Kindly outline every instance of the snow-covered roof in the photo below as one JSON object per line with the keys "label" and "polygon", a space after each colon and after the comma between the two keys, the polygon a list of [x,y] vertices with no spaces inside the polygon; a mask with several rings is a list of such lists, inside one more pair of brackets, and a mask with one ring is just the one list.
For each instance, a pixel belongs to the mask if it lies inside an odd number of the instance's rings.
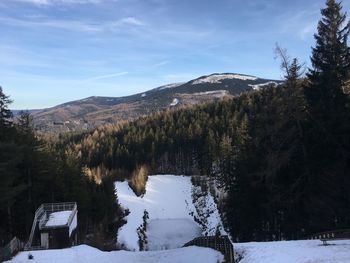
{"label": "snow-covered roof", "polygon": [[54,212],[49,215],[49,218],[45,225],[45,227],[49,227],[62,226],[68,225],[69,221],[69,218],[73,211],[62,211],[58,212]]}

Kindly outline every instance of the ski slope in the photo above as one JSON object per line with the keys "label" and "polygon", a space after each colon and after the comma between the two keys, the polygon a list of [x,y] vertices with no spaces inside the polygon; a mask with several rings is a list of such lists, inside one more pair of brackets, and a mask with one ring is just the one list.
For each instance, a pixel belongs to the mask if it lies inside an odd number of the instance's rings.
{"label": "ski slope", "polygon": [[[148,245],[147,250],[157,250],[177,248],[181,247],[186,243],[194,238],[205,234],[214,235],[217,228],[225,235],[221,220],[214,200],[209,193],[194,198],[198,188],[192,185],[191,176],[158,175],[148,176],[145,195],[141,197],[137,197],[128,185],[127,181],[121,182],[116,182],[115,187],[119,203],[124,208],[129,210],[130,212],[126,219],[127,223],[121,227],[118,233],[118,243],[122,245],[127,249],[137,251],[139,250],[139,238],[137,230],[143,223],[143,217],[145,209],[148,212],[147,229],[146,233]],[[202,224],[198,224],[194,219],[200,220]]]}
{"label": "ski slope", "polygon": [[[189,262],[194,263],[213,263],[222,262],[223,256],[218,252],[214,250],[206,248],[188,247],[179,249],[151,252],[138,252],[120,251],[104,252],[86,245],[82,245],[74,247],[58,250],[47,250],[24,252],[19,253],[15,258],[7,262],[16,263],[91,263],[95,263],[99,262],[108,263],[122,262],[127,263],[185,263]],[[27,259],[30,253],[34,258],[31,260]]]}

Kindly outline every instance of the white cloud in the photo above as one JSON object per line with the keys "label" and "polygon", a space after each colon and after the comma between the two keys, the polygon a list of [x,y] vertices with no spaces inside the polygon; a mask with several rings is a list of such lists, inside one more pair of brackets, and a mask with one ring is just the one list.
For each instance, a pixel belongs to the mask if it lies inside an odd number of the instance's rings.
{"label": "white cloud", "polygon": [[137,27],[146,25],[144,22],[134,17],[125,17],[127,18],[122,18],[118,20],[108,23],[107,22],[104,26],[105,29],[112,30],[119,29],[120,27],[131,26]]}
{"label": "white cloud", "polygon": [[281,23],[281,30],[283,33],[287,33],[292,32],[298,36],[301,40],[305,40],[309,37],[312,37],[314,31],[315,33],[317,26],[317,25],[319,18],[319,11],[317,10],[304,10],[297,13],[293,14],[292,13],[289,17],[285,17],[283,23]]}
{"label": "white cloud", "polygon": [[166,60],[164,61],[163,61],[156,63],[150,67],[160,67],[164,65],[166,65],[170,63],[170,61]]}
{"label": "white cloud", "polygon": [[96,76],[91,78],[85,79],[84,82],[89,82],[103,79],[112,78],[120,76],[126,75],[130,72],[125,71],[124,72],[120,72],[111,74]]}
{"label": "white cloud", "polygon": [[[85,21],[73,20],[67,20],[59,19],[61,20],[53,19],[23,19],[4,17],[0,17],[0,22],[13,26],[32,27],[48,27],[67,30],[71,31],[90,32],[94,32],[109,31],[119,29],[123,27],[128,27],[132,26],[136,27],[145,25],[142,21],[134,17],[130,17],[122,18],[118,20],[112,21],[94,23]],[[39,1],[45,1],[41,0]]]}
{"label": "white cloud", "polygon": [[99,0],[15,0],[13,1],[19,2],[31,4],[42,6],[44,5],[48,5],[67,4],[96,4],[102,2]]}
{"label": "white cloud", "polygon": [[140,26],[145,25],[142,21],[134,17],[129,17],[121,19],[120,19],[118,23],[121,24],[125,24],[129,25]]}

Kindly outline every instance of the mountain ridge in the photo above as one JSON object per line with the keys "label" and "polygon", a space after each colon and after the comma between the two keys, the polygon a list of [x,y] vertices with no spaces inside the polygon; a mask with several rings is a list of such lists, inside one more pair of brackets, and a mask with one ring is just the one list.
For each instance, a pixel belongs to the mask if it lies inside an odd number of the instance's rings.
{"label": "mountain ridge", "polygon": [[212,102],[228,97],[228,98],[236,96],[244,92],[251,92],[265,86],[280,84],[282,81],[261,78],[249,75],[234,73],[214,73],[209,75],[205,75],[186,82],[166,84],[147,91],[131,95],[121,97],[93,96],[60,104],[49,108],[32,111],[36,131],[53,133],[71,131],[87,130],[108,123],[114,123],[120,121],[133,119],[138,117],[181,105],[194,105],[203,103]]}

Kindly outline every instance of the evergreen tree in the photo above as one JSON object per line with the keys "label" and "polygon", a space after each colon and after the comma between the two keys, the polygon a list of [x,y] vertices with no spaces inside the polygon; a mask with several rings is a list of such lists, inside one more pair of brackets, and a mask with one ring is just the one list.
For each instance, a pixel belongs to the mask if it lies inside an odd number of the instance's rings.
{"label": "evergreen tree", "polygon": [[311,103],[323,109],[328,109],[329,106],[334,106],[342,96],[342,88],[350,68],[350,50],[347,44],[347,40],[350,32],[350,23],[346,21],[346,13],[342,13],[342,5],[334,0],[327,0],[326,6],[327,7],[321,10],[322,18],[319,22],[318,27],[318,31],[315,35],[316,45],[312,50],[312,55],[311,60],[313,68],[309,70],[308,76],[311,83],[310,88],[308,93],[308,97]]}
{"label": "evergreen tree", "polygon": [[19,167],[18,167],[23,160],[22,149],[14,143],[8,143],[0,141],[0,203],[0,216],[2,212],[7,217],[6,224],[7,228],[6,239],[8,240],[12,238],[13,234],[13,206],[15,202],[19,195],[23,193],[26,188],[26,184],[21,180],[21,175]]}
{"label": "evergreen tree", "polygon": [[10,120],[12,117],[12,113],[8,108],[12,101],[8,96],[4,94],[1,85],[0,87],[0,140],[3,139],[5,139],[4,135],[9,133],[8,132],[7,128],[9,128],[10,124]]}

